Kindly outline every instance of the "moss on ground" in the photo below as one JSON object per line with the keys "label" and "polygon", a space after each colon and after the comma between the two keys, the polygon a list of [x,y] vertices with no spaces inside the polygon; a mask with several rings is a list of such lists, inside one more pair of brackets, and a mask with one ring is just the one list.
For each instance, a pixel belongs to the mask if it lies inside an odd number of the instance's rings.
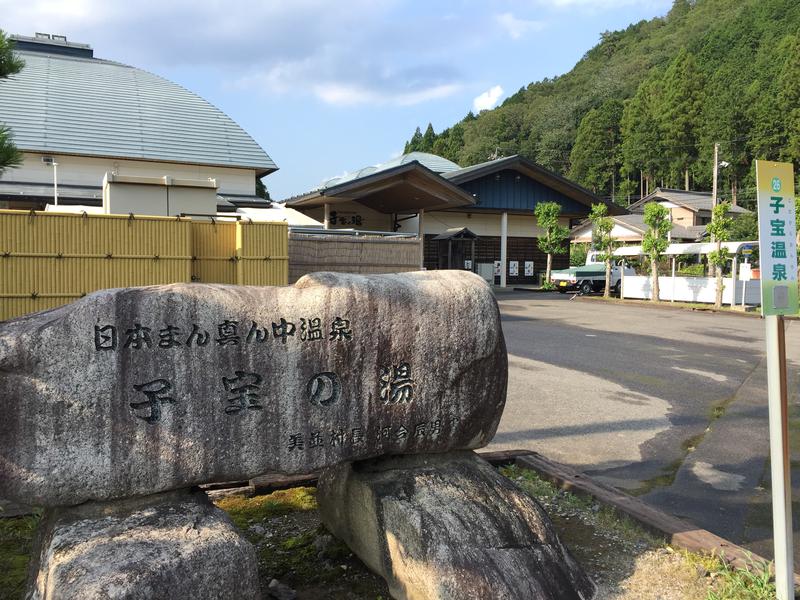
{"label": "moss on ground", "polygon": [[332,536],[320,522],[315,495],[316,489],[307,487],[281,491],[255,497],[233,496],[218,500],[216,504],[228,513],[234,522],[255,546],[257,551],[262,589],[266,589],[273,578],[297,590],[298,598],[328,598],[335,600],[388,599],[388,590],[383,580],[369,571],[350,551],[347,546]]}
{"label": "moss on ground", "polygon": [[298,487],[290,489],[277,491],[267,495],[261,495],[253,497],[237,496],[230,496],[216,501],[215,503],[218,507],[227,512],[237,526],[241,529],[246,531],[249,525],[257,521],[261,521],[299,511],[309,511],[318,509],[315,494],[315,488],[305,487]]}
{"label": "moss on ground", "polygon": [[24,597],[24,593],[28,562],[30,557],[35,530],[39,521],[39,514],[14,517],[0,518],[0,598],[11,600]]}

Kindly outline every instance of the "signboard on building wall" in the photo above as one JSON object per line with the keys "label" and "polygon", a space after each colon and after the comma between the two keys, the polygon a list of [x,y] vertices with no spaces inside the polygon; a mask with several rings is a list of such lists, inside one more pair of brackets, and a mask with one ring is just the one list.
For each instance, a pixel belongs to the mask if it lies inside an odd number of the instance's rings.
{"label": "signboard on building wall", "polygon": [[524,274],[526,277],[530,277],[534,276],[534,262],[532,261],[525,261],[524,264]]}
{"label": "signboard on building wall", "polygon": [[472,270],[472,260],[464,260],[464,269],[467,270]]}
{"label": "signboard on building wall", "polygon": [[494,261],[494,275],[496,276],[500,276],[501,274],[501,261]]}
{"label": "signboard on building wall", "polygon": [[509,261],[509,276],[513,277],[518,276],[519,272],[519,262],[517,261]]}
{"label": "signboard on building wall", "polygon": [[761,284],[761,299],[762,315],[794,315],[798,313],[796,225],[795,218],[794,176],[792,164],[767,161],[756,161],[756,166]]}

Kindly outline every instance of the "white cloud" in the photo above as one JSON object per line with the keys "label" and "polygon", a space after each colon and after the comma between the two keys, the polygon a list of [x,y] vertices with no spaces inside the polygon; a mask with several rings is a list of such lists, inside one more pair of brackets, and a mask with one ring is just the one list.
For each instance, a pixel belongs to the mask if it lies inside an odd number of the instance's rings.
{"label": "white cloud", "polygon": [[473,107],[475,111],[479,112],[483,110],[489,110],[495,106],[503,93],[503,89],[500,85],[496,85],[476,97],[473,101]]}
{"label": "white cloud", "polygon": [[349,85],[332,82],[331,83],[316,85],[313,89],[316,96],[325,102],[333,105],[348,106],[363,104],[392,104],[400,106],[409,106],[432,100],[440,99],[451,95],[460,89],[460,85],[454,84],[447,84],[435,85],[421,89],[404,91],[400,90],[374,90],[355,85]]}
{"label": "white cloud", "polygon": [[92,44],[98,57],[118,60],[161,73],[183,68],[198,69],[224,80],[224,84],[272,95],[310,95],[326,103],[338,106],[373,104],[412,105],[446,97],[463,88],[462,76],[449,57],[475,36],[466,36],[462,26],[443,27],[443,17],[433,14],[421,17],[407,10],[396,0],[349,0],[343,10],[331,10],[329,0],[301,0],[253,3],[249,0],[139,0],[134,11],[127,0],[0,0],[4,31],[29,35],[36,31],[64,34],[72,41]]}
{"label": "white cloud", "polygon": [[494,15],[495,20],[508,34],[514,40],[519,39],[530,32],[541,31],[544,27],[544,23],[540,21],[522,19],[515,17],[511,12]]}

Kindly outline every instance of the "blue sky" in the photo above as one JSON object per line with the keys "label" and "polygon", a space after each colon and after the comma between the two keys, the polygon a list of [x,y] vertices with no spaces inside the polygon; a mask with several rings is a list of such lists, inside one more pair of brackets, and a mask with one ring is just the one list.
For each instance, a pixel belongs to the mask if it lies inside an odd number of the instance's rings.
{"label": "blue sky", "polygon": [[347,0],[332,3],[321,0],[263,1],[227,0],[0,0],[0,29],[31,36],[35,31],[64,34],[72,41],[90,43],[96,56],[131,64],[169,78],[206,98],[241,124],[281,167],[264,181],[275,200],[306,191],[324,179],[397,156],[416,127],[432,123],[437,132],[459,120],[470,110],[489,108],[531,81],[562,74],[598,41],[600,33],[667,13],[672,0],[455,0],[451,1]]}

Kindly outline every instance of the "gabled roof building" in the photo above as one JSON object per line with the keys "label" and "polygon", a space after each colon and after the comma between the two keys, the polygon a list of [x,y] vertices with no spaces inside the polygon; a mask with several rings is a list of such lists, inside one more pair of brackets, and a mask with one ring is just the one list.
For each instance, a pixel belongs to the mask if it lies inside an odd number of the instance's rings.
{"label": "gabled roof building", "polygon": [[[613,215],[626,213],[625,209],[605,201],[578,185],[520,156],[507,157],[464,168],[441,157],[427,153],[413,152],[379,165],[365,168],[324,182],[313,191],[286,200],[286,205],[300,210],[325,223],[326,228],[415,233],[424,238],[420,267],[431,269],[453,268],[471,270],[500,285],[535,283],[546,264],[546,255],[539,250],[537,240],[542,230],[537,225],[534,210],[539,203],[551,201],[560,204],[562,225],[570,225],[584,219],[589,213],[592,204],[606,203]],[[555,257],[554,268],[568,266],[568,252]]]}
{"label": "gabled roof building", "polygon": [[[670,211],[673,223],[686,227],[697,227],[704,226],[710,223],[713,204],[712,194],[708,192],[688,191],[665,188],[657,188],[652,192],[629,206],[629,210],[633,213],[643,213],[645,205],[652,202],[657,202],[667,207]],[[729,214],[734,217],[751,212],[741,207],[733,204],[729,209]]]}

